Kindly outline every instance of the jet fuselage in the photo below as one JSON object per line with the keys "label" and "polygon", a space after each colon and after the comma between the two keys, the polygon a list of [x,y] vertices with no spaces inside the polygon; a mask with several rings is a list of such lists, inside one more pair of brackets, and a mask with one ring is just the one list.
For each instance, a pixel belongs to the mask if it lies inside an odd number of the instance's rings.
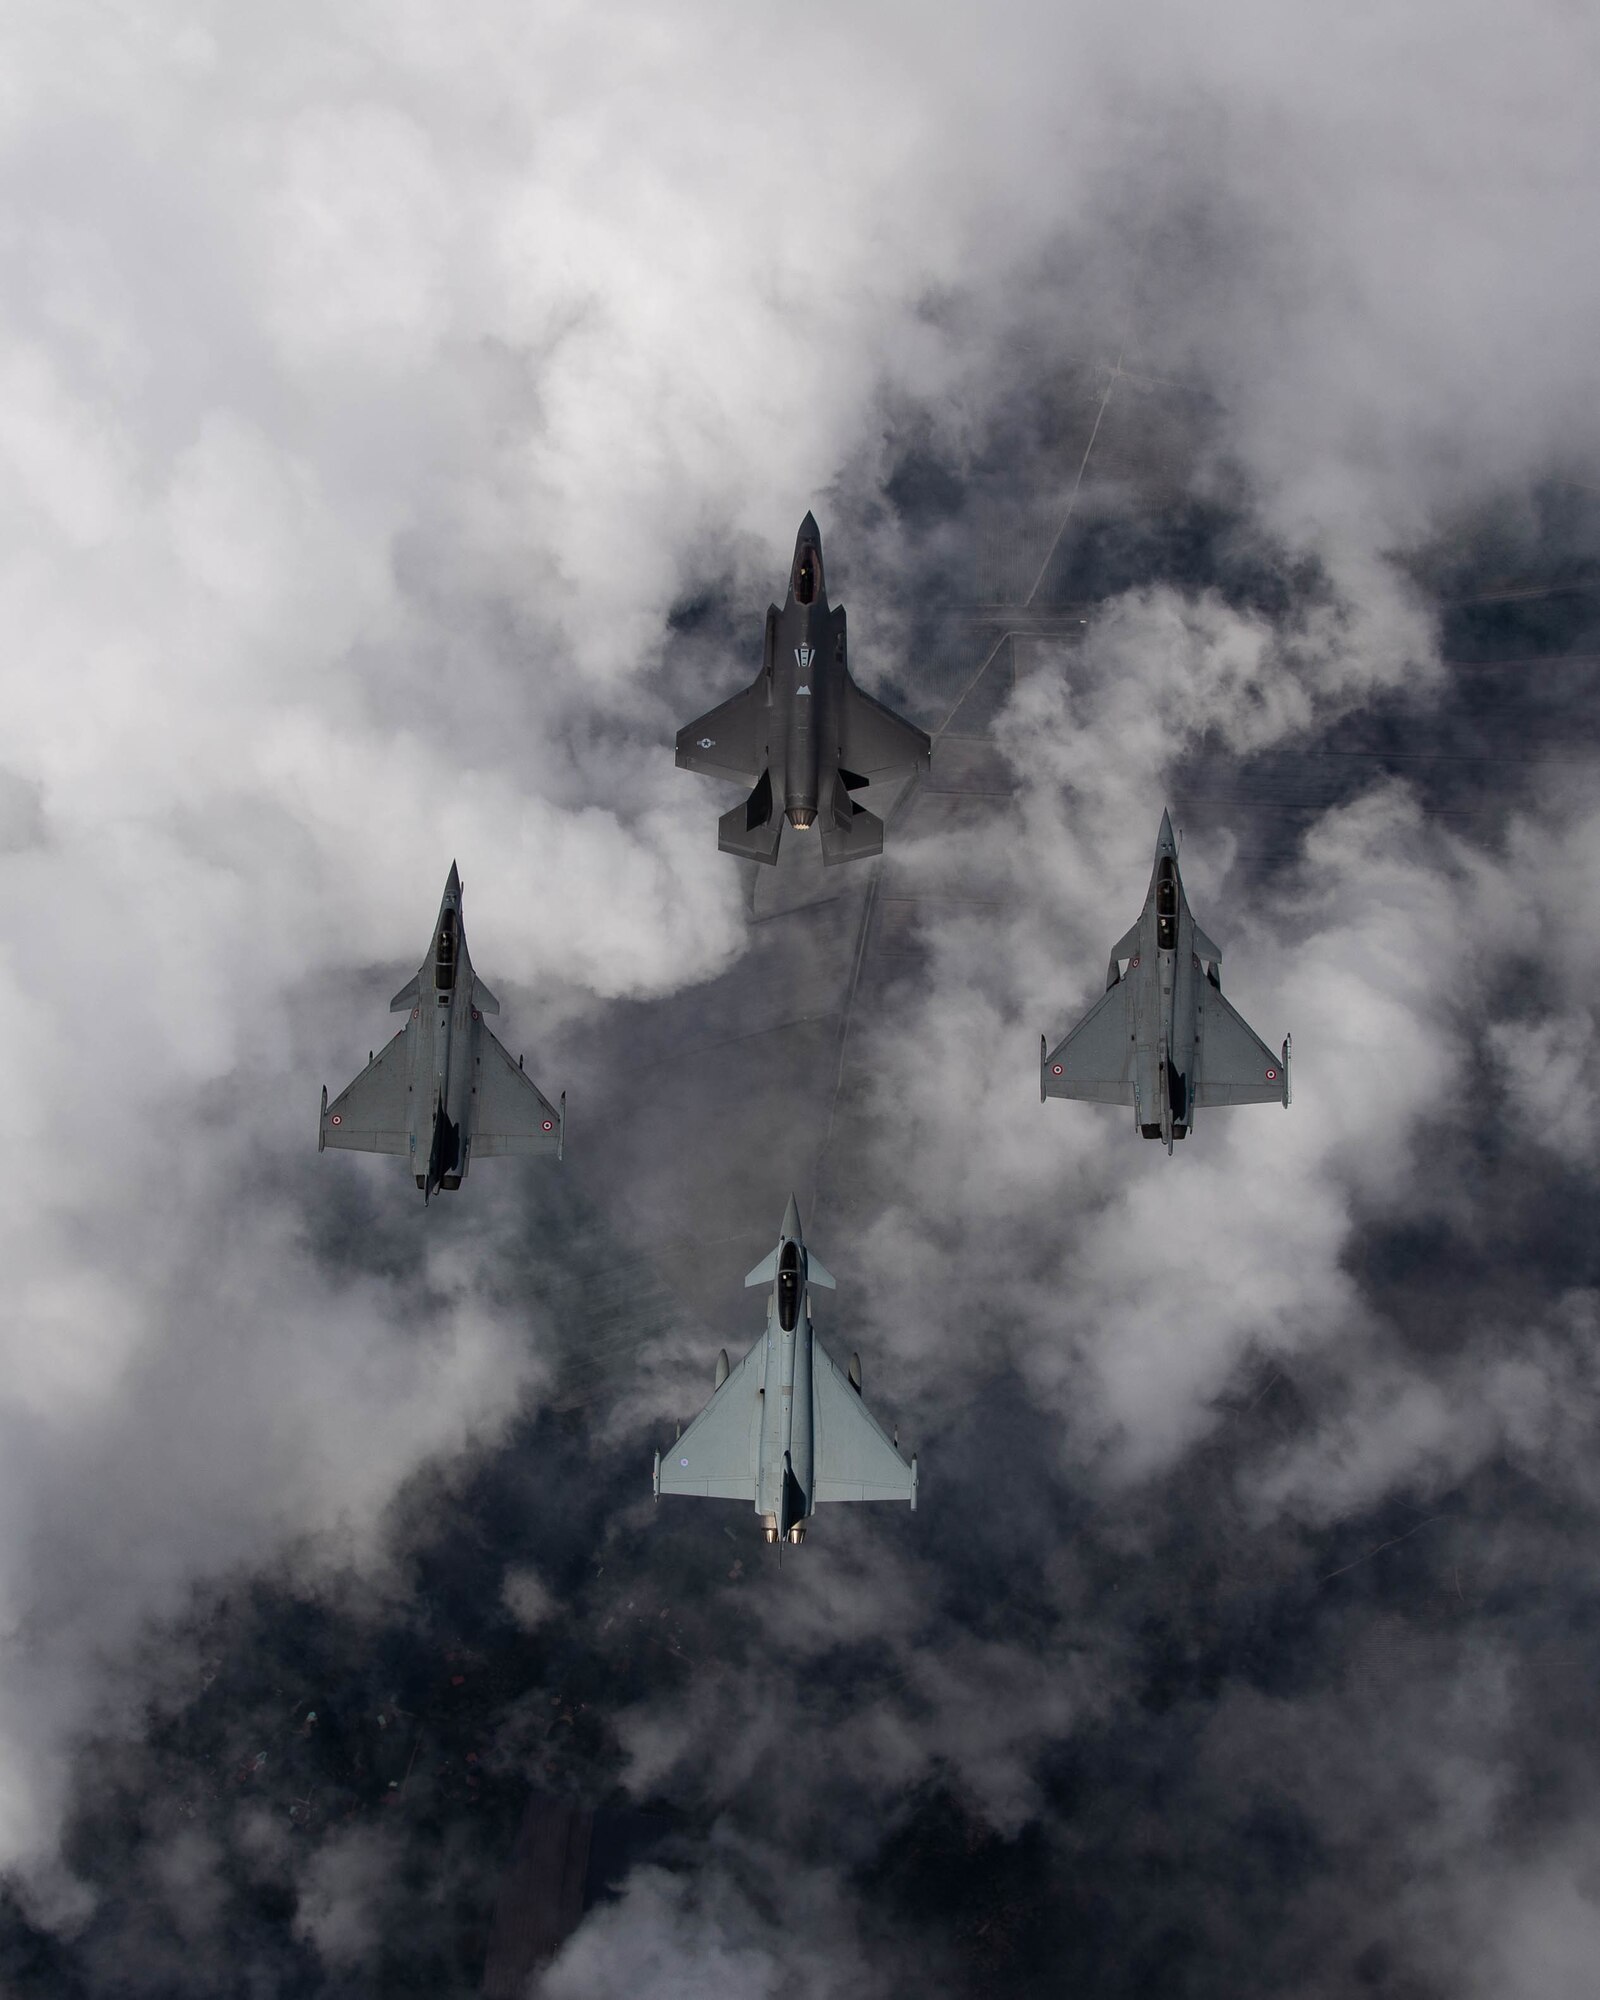
{"label": "jet fuselage", "polygon": [[803,1539],[804,1523],[814,1508],[813,1334],[804,1246],[790,1238],[780,1246],[778,1271],[769,1300],[761,1373],[757,1489],[755,1506],[770,1541]]}
{"label": "jet fuselage", "polygon": [[1177,868],[1175,848],[1164,845],[1158,854],[1152,888],[1139,923],[1139,955],[1156,968],[1157,977],[1139,985],[1134,1007],[1135,1051],[1134,1080],[1136,1116],[1142,1131],[1168,1143],[1185,1135],[1192,1121],[1199,997],[1195,982],[1203,976],[1194,948],[1194,928]]}
{"label": "jet fuselage", "polygon": [[792,827],[810,828],[818,815],[824,778],[830,783],[837,763],[845,651],[842,621],[830,610],[826,596],[819,540],[803,528],[796,548],[789,593],[782,608],[769,607],[765,637],[770,706],[769,767],[774,777],[782,774],[782,807]]}
{"label": "jet fuselage", "polygon": [[470,1150],[470,1100],[473,1086],[474,1024],[479,1017],[473,1005],[474,976],[462,929],[459,891],[447,891],[436,925],[432,958],[420,979],[413,1013],[418,1029],[414,1085],[415,1113],[412,1132],[413,1171],[427,1195],[437,1186],[457,1187],[466,1174]]}

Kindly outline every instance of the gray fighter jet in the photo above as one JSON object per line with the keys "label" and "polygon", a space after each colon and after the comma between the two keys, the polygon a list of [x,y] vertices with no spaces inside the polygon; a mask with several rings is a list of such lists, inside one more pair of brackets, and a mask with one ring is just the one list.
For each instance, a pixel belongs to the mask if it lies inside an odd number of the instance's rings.
{"label": "gray fighter jet", "polygon": [[784,818],[799,831],[818,823],[825,865],[880,854],[884,823],[850,796],[874,779],[928,768],[931,739],[856,686],[848,671],[844,607],[830,608],[826,600],[820,531],[809,512],[799,529],[786,602],[767,610],[762,671],[752,686],[678,732],[675,760],[679,767],[751,785],[749,798],[719,820],[720,850],[775,864]]}
{"label": "gray fighter jet", "polygon": [[917,1459],[908,1464],[861,1399],[860,1357],[853,1354],[848,1374],[836,1365],[812,1332],[809,1286],[834,1289],[835,1281],[804,1246],[797,1205],[791,1194],[775,1251],[746,1276],[746,1286],[771,1285],[766,1331],[731,1371],[725,1348],[717,1359],[713,1399],[666,1453],[654,1456],[654,1493],[741,1499],[754,1504],[768,1543],[804,1541],[805,1524],[818,1504],[836,1501],[905,1500],[915,1509],[918,1489]]}
{"label": "gray fighter jet", "polygon": [[408,1021],[331,1105],[324,1085],[318,1146],[407,1155],[426,1203],[435,1188],[459,1189],[471,1157],[562,1152],[565,1097],[552,1107],[484,1023],[483,1015],[499,1013],[499,1002],[471,968],[462,921],[462,885],[453,863],[435,926],[433,948],[417,974],[391,1001],[391,1012],[408,1012]]}
{"label": "gray fighter jet", "polygon": [[1041,1095],[1135,1106],[1135,1122],[1144,1138],[1164,1140],[1168,1152],[1193,1129],[1197,1108],[1266,1102],[1290,1103],[1290,1039],[1276,1056],[1221,995],[1220,951],[1194,922],[1182,886],[1170,816],[1164,811],[1145,910],[1112,952],[1104,997],[1055,1049],[1047,1052],[1041,1036]]}

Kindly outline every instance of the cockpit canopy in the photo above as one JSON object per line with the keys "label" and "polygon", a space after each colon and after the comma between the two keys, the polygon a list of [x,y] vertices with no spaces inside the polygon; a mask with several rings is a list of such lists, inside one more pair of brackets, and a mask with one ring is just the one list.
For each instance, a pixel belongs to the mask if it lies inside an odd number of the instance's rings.
{"label": "cockpit canopy", "polygon": [[436,941],[435,984],[437,992],[444,993],[452,991],[455,983],[457,952],[457,914],[454,909],[447,909],[443,915]]}
{"label": "cockpit canopy", "polygon": [[1178,892],[1175,864],[1170,856],[1163,856],[1159,868],[1156,892],[1156,911],[1158,923],[1158,948],[1165,950],[1176,949],[1176,921],[1178,910]]}
{"label": "cockpit canopy", "polygon": [[797,1323],[801,1283],[801,1257],[799,1247],[792,1241],[784,1244],[778,1265],[778,1306],[781,1329],[785,1331],[793,1331]]}
{"label": "cockpit canopy", "polygon": [[796,602],[803,606],[812,606],[820,593],[822,582],[822,570],[820,550],[807,541],[801,545],[796,558],[792,587]]}

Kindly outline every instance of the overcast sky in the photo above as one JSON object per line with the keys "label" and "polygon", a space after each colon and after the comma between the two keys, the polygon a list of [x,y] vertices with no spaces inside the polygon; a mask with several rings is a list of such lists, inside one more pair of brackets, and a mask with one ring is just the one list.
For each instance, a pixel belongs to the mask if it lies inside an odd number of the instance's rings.
{"label": "overcast sky", "polygon": [[[19,1993],[391,1993],[401,1950],[438,1991],[472,1990],[477,1936],[530,1781],[677,1813],[674,1836],[572,1937],[541,1991],[834,1996],[933,1991],[1577,1997],[1600,1953],[1593,1575],[1600,827],[1588,669],[1463,674],[1463,647],[1514,658],[1596,647],[1600,20],[1581,6],[1351,5],[1315,23],[1277,5],[686,7],[22,5],[0,22],[0,943],[11,1088],[0,1424],[0,1970]],[[803,512],[817,510],[860,679],[936,728],[983,652],[969,633],[985,535],[1085,622],[1021,644],[987,715],[1004,804],[890,830],[909,943],[863,979],[833,1141],[836,1033],[760,1055],[735,1129],[644,1062],[812,980],[835,1008],[856,933],[752,926],[747,872],[714,848],[721,791],[672,768],[673,730],[746,680]],[[815,1197],[839,1343],[868,1355],[868,1398],[923,1451],[924,1509],[839,1510],[776,1575],[737,1508],[648,1510],[648,1452],[756,1330],[737,1287],[791,1186]],[[1030,1050],[1086,1007],[1143,891],[1162,805],[1191,799],[1184,878],[1246,1018],[1297,1046],[1294,1108],[1215,1117],[1172,1161],[1106,1112],[1038,1102]],[[574,1092],[567,1162],[487,1166],[425,1214],[396,1164],[314,1154],[317,1091],[354,1075],[421,954],[451,859],[461,864],[472,953],[542,1088]],[[498,1662],[476,1716],[494,1812],[436,1773],[426,1823],[367,1798],[291,1823],[289,1790],[234,1775],[304,1696],[363,1717],[455,1645]],[[1453,600],[1556,580],[1575,596],[1474,627]],[[551,1774],[548,1710],[578,1717]]]}

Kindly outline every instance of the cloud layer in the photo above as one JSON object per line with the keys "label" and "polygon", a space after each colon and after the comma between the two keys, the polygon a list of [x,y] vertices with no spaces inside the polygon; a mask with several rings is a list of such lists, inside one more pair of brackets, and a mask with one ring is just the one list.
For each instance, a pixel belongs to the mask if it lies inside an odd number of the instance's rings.
{"label": "cloud layer", "polygon": [[[674,1805],[676,1840],[576,1934],[547,1990],[745,1991],[1046,1990],[1051,1966],[1109,1994],[1181,1974],[1196,1991],[1573,1992],[1593,1934],[1592,1817],[1552,1749],[1588,1624],[1596,947],[1600,876],[1585,685],[1487,695],[1459,673],[1452,596],[1586,577],[1599,296],[1587,243],[1595,29],[1557,5],[1505,22],[1424,4],[1315,24],[1242,0],[1202,25],[1182,8],[832,9],[771,25],[740,9],[277,11],[23,9],[0,64],[0,590],[9,664],[0,785],[0,943],[14,1071],[0,1500],[0,1865],[14,1872],[6,1977],[211,1991],[242,1946],[259,1990],[382,1991],[399,1955],[452,1991],[475,1980],[471,1923],[528,1781]],[[937,726],[983,657],[969,620],[1001,572],[1038,585],[984,733],[1005,801],[908,811],[892,833],[877,928],[832,1101],[855,905],[811,930],[749,924],[741,874],[714,851],[711,788],[671,770],[669,733],[751,670],[759,618],[805,506],[818,507],[862,678]],[[646,1433],[699,1404],[756,1217],[811,1182],[872,1398],[926,1444],[918,1518],[835,1521],[775,1580],[714,1521],[645,1520]],[[561,1177],[485,1173],[423,1219],[389,1165],[312,1156],[315,1089],[353,1072],[414,964],[451,858],[465,874],[473,950],[541,1084],[592,1108]],[[1185,879],[1243,1013],[1298,1049],[1294,1110],[1215,1118],[1169,1163],[1108,1114],[1032,1101],[1035,1036],[1076,1016],[1136,906],[1163,801],[1186,817]],[[750,1085],[734,1137],[697,1094],[694,1051]],[[822,1022],[816,1038],[715,1053],[737,1016]],[[281,1715],[291,1682],[338,1724]]]}

